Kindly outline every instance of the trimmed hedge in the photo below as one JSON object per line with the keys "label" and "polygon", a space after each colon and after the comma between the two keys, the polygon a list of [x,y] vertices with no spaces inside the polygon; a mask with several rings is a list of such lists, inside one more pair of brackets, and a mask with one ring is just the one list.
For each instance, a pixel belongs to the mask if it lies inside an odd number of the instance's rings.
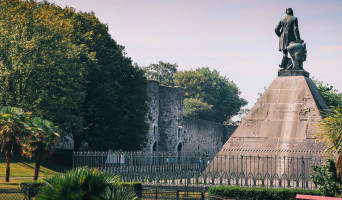
{"label": "trimmed hedge", "polygon": [[296,196],[296,194],[313,195],[320,195],[320,191],[316,190],[293,189],[286,189],[264,188],[247,188],[235,186],[220,186],[216,187],[211,187],[208,192],[210,196],[215,196],[228,197],[240,199],[263,200],[294,200]]}
{"label": "trimmed hedge", "polygon": [[142,184],[139,182],[125,182],[121,184],[124,188],[126,188],[131,189],[140,199],[142,196]]}
{"label": "trimmed hedge", "polygon": [[41,188],[45,186],[46,184],[45,182],[29,181],[25,182],[20,183],[20,187],[21,191],[25,194],[25,196],[29,198],[29,199],[36,196],[41,189]]}

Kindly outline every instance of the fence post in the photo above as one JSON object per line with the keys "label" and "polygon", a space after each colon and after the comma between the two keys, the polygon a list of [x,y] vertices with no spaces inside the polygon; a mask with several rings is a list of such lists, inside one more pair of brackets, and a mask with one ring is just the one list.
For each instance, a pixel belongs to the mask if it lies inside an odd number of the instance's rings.
{"label": "fence post", "polygon": [[75,163],[74,159],[75,161],[75,151],[73,151],[73,155],[72,164],[72,169],[76,168],[74,167]]}
{"label": "fence post", "polygon": [[179,191],[177,189],[176,194],[176,199],[179,200]]}
{"label": "fence post", "polygon": [[204,200],[205,198],[205,194],[202,190],[201,195],[201,200]]}
{"label": "fence post", "polygon": [[302,163],[302,189],[306,188],[305,187],[305,166],[304,157],[303,156],[301,157]]}
{"label": "fence post", "polygon": [[156,187],[156,193],[155,191],[156,196],[155,194],[155,200],[158,200],[158,189]]}

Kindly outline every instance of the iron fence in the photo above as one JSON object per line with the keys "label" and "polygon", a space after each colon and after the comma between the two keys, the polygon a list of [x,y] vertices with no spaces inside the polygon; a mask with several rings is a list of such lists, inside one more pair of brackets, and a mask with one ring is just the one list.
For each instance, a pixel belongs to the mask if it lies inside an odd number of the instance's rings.
{"label": "iron fence", "polygon": [[31,189],[28,191],[24,191],[20,189],[0,189],[0,200],[33,200],[36,198],[34,197],[39,191],[39,189],[35,190]]}
{"label": "iron fence", "polygon": [[147,200],[147,199],[156,200],[162,199],[167,200],[202,200],[206,199],[205,196],[205,192],[201,191],[200,192],[196,191],[173,190],[166,190],[155,188],[153,189],[144,189],[142,192],[142,199]]}
{"label": "iron fence", "polygon": [[252,186],[288,188],[308,188],[313,189],[318,187],[311,180],[311,168],[315,165],[321,165],[326,158],[309,155],[297,156],[275,155],[271,156],[264,155],[260,156],[245,155],[241,154],[237,155],[225,155],[221,156],[208,154],[202,155],[181,154],[172,152],[74,152],[73,163],[73,167],[86,166],[99,169],[106,172],[120,174],[122,181],[139,181],[146,185],[179,185],[192,184],[229,185]]}

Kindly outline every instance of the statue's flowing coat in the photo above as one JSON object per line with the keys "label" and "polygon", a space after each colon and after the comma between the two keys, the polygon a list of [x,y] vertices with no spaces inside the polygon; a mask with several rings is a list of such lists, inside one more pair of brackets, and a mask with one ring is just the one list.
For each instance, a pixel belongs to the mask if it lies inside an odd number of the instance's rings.
{"label": "statue's flowing coat", "polygon": [[285,17],[280,21],[275,29],[275,32],[279,38],[279,51],[286,50],[286,47],[291,43],[289,42],[297,41],[301,41],[298,26],[298,21],[296,17],[289,15],[288,15]]}

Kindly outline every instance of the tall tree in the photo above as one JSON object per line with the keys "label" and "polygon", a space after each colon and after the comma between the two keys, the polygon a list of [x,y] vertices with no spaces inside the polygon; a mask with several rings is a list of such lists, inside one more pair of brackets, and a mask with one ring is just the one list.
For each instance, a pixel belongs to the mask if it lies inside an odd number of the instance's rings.
{"label": "tall tree", "polygon": [[42,118],[50,120],[59,125],[64,133],[73,133],[77,147],[81,140],[87,140],[92,149],[139,149],[144,140],[148,127],[145,121],[147,110],[146,95],[147,82],[142,70],[138,67],[133,65],[131,59],[125,56],[124,47],[118,44],[113,40],[108,32],[108,27],[99,21],[93,13],[77,13],[71,8],[63,8],[47,2],[43,2],[16,0],[2,0],[0,6],[0,104],[16,106],[32,111]]}
{"label": "tall tree", "polygon": [[94,55],[95,60],[90,60],[86,58],[82,61],[87,63],[87,79],[85,100],[83,106],[84,117],[86,126],[85,132],[90,148],[102,150],[111,149],[136,150],[141,148],[147,132],[148,126],[145,121],[147,110],[147,81],[143,74],[143,72],[138,66],[134,66],[131,59],[125,56],[125,51],[124,47],[118,44],[113,40],[108,32],[108,27],[99,21],[93,13],[73,13],[71,17],[74,28],[73,37],[74,42],[78,45],[86,47],[89,55]]}
{"label": "tall tree", "polygon": [[[180,86],[184,88],[185,96],[186,99],[190,98],[197,99],[197,103],[201,102],[203,103],[197,105],[201,105],[207,104],[205,109],[198,107],[200,110],[194,112],[195,106],[185,106],[185,112],[188,113],[199,113],[193,116],[206,120],[215,121],[213,122],[222,123],[238,113],[241,107],[247,104],[247,101],[244,99],[239,97],[240,92],[237,86],[225,76],[221,76],[218,71],[214,70],[212,71],[207,67],[202,68],[198,68],[195,70],[184,71],[175,73],[174,77],[174,82],[176,86]],[[192,100],[187,100],[184,102],[193,103],[195,102]],[[211,107],[211,111],[207,110]],[[206,113],[212,113],[210,114],[204,114]],[[190,112],[189,109],[193,110]]]}
{"label": "tall tree", "polygon": [[5,150],[6,162],[6,172],[5,181],[9,183],[10,169],[10,162],[13,149],[13,148],[15,144],[19,144],[23,139],[25,135],[26,128],[25,124],[28,120],[30,116],[30,113],[25,113],[22,109],[13,107],[5,106],[7,107],[2,107],[0,110],[0,139],[1,151]]}
{"label": "tall tree", "polygon": [[168,86],[172,86],[174,85],[173,76],[177,71],[178,66],[175,62],[175,64],[168,63],[170,62],[165,62],[159,61],[158,64],[151,64],[148,66],[143,68],[146,77],[151,80],[155,80],[159,81],[161,85]]}
{"label": "tall tree", "polygon": [[86,93],[84,85],[86,81],[84,77],[86,73],[83,63],[79,62],[80,58],[86,54],[83,46],[72,44],[72,37],[73,27],[70,20],[62,13],[59,13],[55,6],[50,5],[33,1],[9,0],[2,0],[0,4],[0,61],[0,104],[20,107],[25,110],[29,110],[42,117],[51,120],[60,125],[64,132],[71,132],[74,130],[78,130],[83,127],[83,114],[81,109]]}
{"label": "tall tree", "polygon": [[22,143],[22,150],[23,155],[35,160],[35,170],[33,178],[36,182],[38,179],[39,171],[41,163],[41,160],[50,156],[51,156],[54,146],[58,141],[60,136],[57,132],[57,126],[54,126],[52,122],[47,120],[42,120],[41,118],[35,117],[27,122],[27,128],[29,132],[28,136],[24,138],[21,143]]}

